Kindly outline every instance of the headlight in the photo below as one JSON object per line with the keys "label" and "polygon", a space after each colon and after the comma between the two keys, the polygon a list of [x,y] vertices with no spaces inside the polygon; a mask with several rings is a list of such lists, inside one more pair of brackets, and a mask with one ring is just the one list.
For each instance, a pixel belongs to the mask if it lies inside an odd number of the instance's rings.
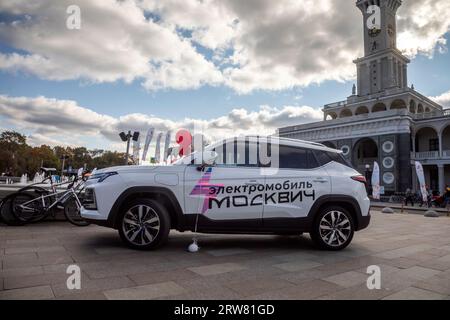
{"label": "headlight", "polygon": [[116,172],[106,172],[104,173],[97,173],[89,177],[89,180],[98,180],[99,183],[105,181],[108,177],[119,174]]}
{"label": "headlight", "polygon": [[83,198],[83,202],[82,203],[85,209],[90,210],[96,210],[97,208],[95,193],[93,188],[86,188],[85,190],[85,194]]}

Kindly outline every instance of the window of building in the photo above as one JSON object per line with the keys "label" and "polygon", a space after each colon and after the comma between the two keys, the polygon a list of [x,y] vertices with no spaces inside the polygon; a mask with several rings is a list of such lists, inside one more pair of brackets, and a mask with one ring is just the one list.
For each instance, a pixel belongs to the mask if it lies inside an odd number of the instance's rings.
{"label": "window of building", "polygon": [[439,151],[439,140],[437,139],[430,139],[429,142],[429,150],[432,151]]}

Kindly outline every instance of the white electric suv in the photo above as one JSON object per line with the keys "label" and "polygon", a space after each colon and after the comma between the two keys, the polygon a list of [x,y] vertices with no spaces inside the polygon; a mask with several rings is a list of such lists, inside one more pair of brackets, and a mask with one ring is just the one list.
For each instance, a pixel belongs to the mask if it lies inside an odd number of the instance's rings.
{"label": "white electric suv", "polygon": [[367,227],[370,220],[369,208],[370,202],[367,195],[365,178],[348,164],[339,151],[316,143],[275,137],[265,138],[249,136],[229,139],[207,146],[204,151],[194,153],[169,166],[128,166],[107,168],[99,171],[88,179],[81,216],[94,224],[117,229],[122,239],[128,246],[138,249],[154,249],[167,241],[170,229],[208,233],[237,233],[295,235],[307,232],[320,248],[331,250],[341,250],[351,243],[354,232]]}

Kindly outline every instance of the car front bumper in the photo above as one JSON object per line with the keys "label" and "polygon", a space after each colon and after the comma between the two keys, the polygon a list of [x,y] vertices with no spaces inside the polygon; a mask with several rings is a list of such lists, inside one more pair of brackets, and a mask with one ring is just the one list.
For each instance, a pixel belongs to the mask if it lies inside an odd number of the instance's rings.
{"label": "car front bumper", "polygon": [[83,207],[82,206],[80,213],[83,219],[93,224],[106,227],[111,227],[109,221],[96,210],[88,210]]}

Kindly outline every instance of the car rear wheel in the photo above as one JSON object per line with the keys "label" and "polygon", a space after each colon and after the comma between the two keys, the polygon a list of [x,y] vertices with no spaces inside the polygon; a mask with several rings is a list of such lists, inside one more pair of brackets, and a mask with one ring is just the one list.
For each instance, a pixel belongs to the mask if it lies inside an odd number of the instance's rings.
{"label": "car rear wheel", "polygon": [[162,245],[167,241],[170,228],[170,217],[165,207],[153,199],[138,199],[131,202],[130,203],[121,214],[119,230],[120,238],[130,247],[135,249],[146,250],[154,249]]}
{"label": "car rear wheel", "polygon": [[313,229],[310,234],[312,239],[320,248],[333,251],[342,250],[350,244],[354,234],[354,222],[350,213],[344,208],[337,206],[331,206],[323,209],[316,218],[313,225]]}

